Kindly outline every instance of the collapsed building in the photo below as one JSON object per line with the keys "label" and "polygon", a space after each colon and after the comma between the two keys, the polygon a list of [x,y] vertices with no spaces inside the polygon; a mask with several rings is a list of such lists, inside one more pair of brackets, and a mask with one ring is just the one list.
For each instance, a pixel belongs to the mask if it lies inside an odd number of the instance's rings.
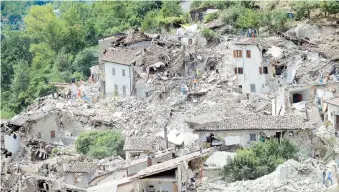
{"label": "collapsed building", "polygon": [[[13,173],[19,161],[8,153],[26,153],[19,157],[28,162],[26,167],[21,169],[26,171],[28,166],[36,162],[52,160],[52,148],[62,149],[72,144],[81,132],[94,129],[112,129],[120,131],[126,136],[126,161],[118,165],[94,164],[77,159],[71,162],[56,163],[52,168],[40,168],[39,174],[50,177],[65,178],[72,184],[98,191],[114,186],[123,191],[133,188],[151,190],[164,190],[170,187],[180,190],[193,189],[201,177],[192,175],[190,169],[197,175],[197,170],[209,171],[208,175],[216,176],[221,167],[194,165],[193,158],[204,156],[208,153],[191,152],[203,147],[198,144],[199,138],[208,141],[222,150],[234,151],[228,146],[245,147],[260,139],[288,137],[303,145],[326,145],[325,141],[313,142],[314,128],[318,128],[327,118],[336,126],[334,102],[326,100],[336,98],[336,59],[311,49],[314,45],[308,41],[304,41],[302,46],[311,45],[307,50],[292,42],[280,37],[248,39],[238,39],[231,35],[224,36],[219,43],[203,47],[197,35],[185,34],[181,37],[168,35],[151,37],[136,31],[127,34],[119,34],[99,41],[99,65],[91,67],[92,82],[83,82],[84,91],[89,100],[68,98],[60,95],[39,98],[25,111],[9,122],[2,125],[2,131],[6,133],[2,140],[7,151],[7,165],[2,173]],[[77,165],[83,169],[64,171],[63,165]],[[67,92],[74,84],[56,84],[60,89]],[[158,146],[154,145],[156,136],[160,131],[162,139]],[[164,147],[165,133],[166,128],[169,147]],[[55,184],[46,182],[50,190]],[[39,184],[46,190],[46,184]],[[84,168],[79,165],[91,165]],[[183,174],[188,177],[180,178]]]}

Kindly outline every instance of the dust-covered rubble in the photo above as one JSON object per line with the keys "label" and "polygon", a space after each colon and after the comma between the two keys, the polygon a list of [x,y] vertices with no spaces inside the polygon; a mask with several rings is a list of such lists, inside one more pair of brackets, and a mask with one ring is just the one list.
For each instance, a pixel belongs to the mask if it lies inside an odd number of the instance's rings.
{"label": "dust-covered rubble", "polygon": [[[322,183],[322,171],[318,168],[314,166],[310,163],[303,164],[298,162],[294,160],[288,160],[282,164],[277,167],[275,171],[269,174],[259,178],[255,180],[239,181],[232,183],[227,184],[225,183],[221,184],[213,183],[205,183],[200,187],[198,191],[215,192],[227,191],[228,192],[272,192],[295,191],[316,192],[326,191],[327,187]],[[336,183],[335,178],[333,178],[333,183]]]}

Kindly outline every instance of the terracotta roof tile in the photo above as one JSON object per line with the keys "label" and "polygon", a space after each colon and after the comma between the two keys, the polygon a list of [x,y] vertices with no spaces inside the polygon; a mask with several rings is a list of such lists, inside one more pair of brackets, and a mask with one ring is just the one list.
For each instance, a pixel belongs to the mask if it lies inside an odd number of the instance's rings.
{"label": "terracotta roof tile", "polygon": [[153,136],[153,138],[149,137],[130,137],[126,138],[123,150],[126,151],[154,151],[155,149],[156,140]]}
{"label": "terracotta roof tile", "polygon": [[275,116],[256,114],[250,114],[248,115],[244,115],[227,118],[221,121],[212,122],[206,123],[192,123],[188,122],[194,130],[199,131],[220,131],[241,130],[297,130],[308,129],[312,128],[310,123],[304,121],[303,117],[299,116]]}
{"label": "terracotta roof tile", "polygon": [[93,163],[86,163],[74,162],[76,163],[64,164],[64,170],[65,172],[78,173],[86,173],[90,172],[90,169],[94,167],[95,166],[97,166]]}
{"label": "terracotta roof tile", "polygon": [[127,65],[131,65],[136,59],[138,57],[139,53],[142,53],[142,48],[140,47],[136,47],[134,48],[114,48],[110,49],[103,55],[103,59],[102,60],[115,63]]}

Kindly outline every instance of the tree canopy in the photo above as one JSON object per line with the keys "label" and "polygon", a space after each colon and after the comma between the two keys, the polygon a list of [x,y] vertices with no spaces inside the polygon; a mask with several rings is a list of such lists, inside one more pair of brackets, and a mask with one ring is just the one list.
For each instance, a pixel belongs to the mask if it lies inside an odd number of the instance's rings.
{"label": "tree canopy", "polygon": [[99,130],[101,131],[92,131],[86,132],[80,135],[76,141],[75,144],[77,152],[99,159],[105,158],[107,157],[120,155],[120,156],[124,157],[123,147],[124,143],[124,140],[122,136],[119,132],[113,131],[103,130]]}
{"label": "tree canopy", "polygon": [[246,149],[238,150],[234,159],[228,159],[228,163],[223,169],[222,173],[225,179],[229,181],[248,180],[252,180],[268,174],[274,171],[278,165],[289,159],[296,159],[298,150],[297,146],[289,140],[282,139],[280,143],[277,139],[264,142],[258,142],[254,143],[251,147]]}

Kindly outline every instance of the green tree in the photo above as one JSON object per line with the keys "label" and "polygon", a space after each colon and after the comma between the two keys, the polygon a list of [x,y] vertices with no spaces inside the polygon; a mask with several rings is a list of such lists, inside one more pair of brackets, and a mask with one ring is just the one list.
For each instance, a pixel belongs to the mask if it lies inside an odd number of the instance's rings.
{"label": "green tree", "polygon": [[169,17],[178,17],[183,14],[182,10],[179,4],[179,1],[164,1],[162,7],[160,11],[160,16],[164,18]]}
{"label": "green tree", "polygon": [[28,71],[29,71],[29,67],[27,62],[23,60],[19,60],[18,63],[13,66],[14,70],[13,80],[11,84],[11,94],[9,100],[10,98],[11,104],[9,107],[11,110],[17,113],[21,111],[24,108],[28,106],[29,102],[29,97],[27,93],[25,92],[27,91],[29,87],[29,83],[28,83],[30,79]]}
{"label": "green tree", "polygon": [[261,24],[259,24],[263,27],[266,27],[267,30],[271,32],[276,33],[283,31],[287,28],[287,26],[289,19],[287,15],[284,11],[277,10],[275,11],[271,11],[263,13],[261,19]]}
{"label": "green tree", "polygon": [[21,32],[12,32],[7,34],[1,41],[2,44],[1,49],[1,89],[2,91],[6,91],[10,89],[10,86],[12,78],[14,71],[13,72],[13,67],[19,60],[23,60],[27,61],[28,64],[30,64],[32,60],[32,55],[29,51],[30,44],[33,42],[31,40],[25,33]]}
{"label": "green tree", "polygon": [[250,28],[254,29],[258,29],[260,25],[261,19],[260,21],[261,17],[260,12],[257,12],[250,9],[246,9],[237,19],[237,27],[241,29],[246,29]]}
{"label": "green tree", "polygon": [[64,21],[57,18],[54,13],[51,5],[46,5],[44,6],[34,6],[30,9],[29,14],[24,18],[25,22],[27,31],[30,35],[36,39],[41,42],[45,42],[57,53],[64,45],[68,41],[65,41],[66,25]]}
{"label": "green tree", "polygon": [[325,12],[325,16],[333,14],[335,14],[339,13],[339,2],[335,0],[331,0],[327,1],[321,1],[320,3],[320,7],[323,12]]}
{"label": "green tree", "polygon": [[310,0],[311,1],[298,1],[292,4],[293,9],[296,11],[296,19],[310,19],[311,13],[311,11],[318,7],[319,6],[319,2]]}
{"label": "green tree", "polygon": [[50,47],[47,43],[40,43],[38,44],[32,44],[30,48],[30,52],[34,55],[34,57],[32,61],[32,65],[30,69],[30,74],[31,80],[29,83],[29,89],[28,91],[32,98],[36,98],[38,97],[45,96],[54,92],[55,91],[55,87],[54,87],[49,83],[53,81],[52,77],[54,76],[55,71],[53,70],[54,60],[56,56],[56,54]]}
{"label": "green tree", "polygon": [[253,9],[258,8],[258,7],[255,2],[256,1],[239,1],[241,5],[242,6],[248,9]]}
{"label": "green tree", "polygon": [[158,20],[159,10],[153,10],[149,12],[148,12],[145,17],[141,24],[141,28],[142,30],[146,30],[149,31],[154,32],[158,29],[159,25]]}
{"label": "green tree", "polygon": [[236,26],[237,24],[238,19],[243,13],[247,11],[247,9],[243,7],[239,6],[233,6],[228,9],[223,11],[221,15],[222,22],[228,25]]}
{"label": "green tree", "polygon": [[81,134],[78,138],[75,143],[76,149],[79,152],[83,154],[91,156],[91,157],[100,159],[111,156],[115,156],[119,155],[123,157],[124,157],[123,147],[124,143],[124,141],[123,137],[119,132],[106,130],[102,130],[98,131],[91,131]]}
{"label": "green tree", "polygon": [[228,163],[223,169],[222,173],[225,179],[231,182],[239,180],[249,180],[255,179],[270,173],[274,171],[278,165],[289,159],[297,159],[297,155],[298,149],[295,144],[288,140],[282,139],[280,143],[277,139],[264,142],[256,142],[249,149],[238,150],[234,159],[228,159]]}
{"label": "green tree", "polygon": [[81,73],[86,77],[90,76],[90,67],[91,67],[97,64],[98,60],[98,52],[97,47],[89,47],[91,48],[86,48],[77,54],[73,63],[73,70]]}

